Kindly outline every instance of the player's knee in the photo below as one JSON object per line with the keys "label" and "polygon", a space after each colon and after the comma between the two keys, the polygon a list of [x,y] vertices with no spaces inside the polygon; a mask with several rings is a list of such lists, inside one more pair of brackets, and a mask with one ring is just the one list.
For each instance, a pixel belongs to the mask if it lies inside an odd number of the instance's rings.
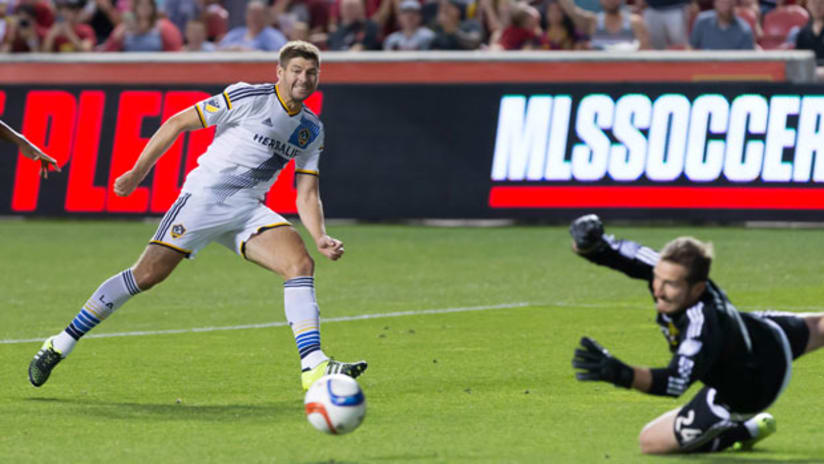
{"label": "player's knee", "polygon": [[643,454],[661,454],[667,452],[667,451],[655,434],[651,428],[645,428],[640,433],[638,438],[640,450]]}
{"label": "player's knee", "polygon": [[307,254],[303,254],[301,257],[288,264],[284,270],[284,274],[283,277],[288,280],[289,279],[302,276],[312,276],[314,273],[314,260]]}
{"label": "player's knee", "polygon": [[169,273],[156,269],[146,269],[138,267],[133,270],[134,277],[137,284],[141,291],[146,291],[163,281],[167,277]]}

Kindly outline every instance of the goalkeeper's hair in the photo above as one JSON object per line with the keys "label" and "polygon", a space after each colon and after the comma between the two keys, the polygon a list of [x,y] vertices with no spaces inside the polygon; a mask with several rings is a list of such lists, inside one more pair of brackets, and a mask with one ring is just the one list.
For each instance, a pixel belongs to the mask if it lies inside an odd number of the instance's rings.
{"label": "goalkeeper's hair", "polygon": [[691,284],[707,281],[709,277],[710,268],[714,253],[713,247],[712,243],[704,243],[693,237],[686,236],[676,238],[665,245],[660,254],[660,259],[676,263],[685,267],[688,271],[686,279]]}
{"label": "goalkeeper's hair", "polygon": [[288,65],[289,61],[294,58],[299,57],[309,60],[313,60],[319,67],[320,63],[320,50],[314,45],[308,42],[297,40],[295,41],[291,41],[282,46],[279,52],[279,65],[284,68]]}

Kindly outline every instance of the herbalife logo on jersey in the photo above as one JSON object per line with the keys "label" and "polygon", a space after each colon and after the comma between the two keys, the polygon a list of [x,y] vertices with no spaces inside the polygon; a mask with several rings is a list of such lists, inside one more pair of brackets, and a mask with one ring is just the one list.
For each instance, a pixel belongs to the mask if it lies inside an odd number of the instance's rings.
{"label": "herbalife logo on jersey", "polygon": [[278,140],[257,134],[254,134],[253,141],[269,148],[273,152],[289,159],[295,158],[301,154],[301,151],[293,146]]}

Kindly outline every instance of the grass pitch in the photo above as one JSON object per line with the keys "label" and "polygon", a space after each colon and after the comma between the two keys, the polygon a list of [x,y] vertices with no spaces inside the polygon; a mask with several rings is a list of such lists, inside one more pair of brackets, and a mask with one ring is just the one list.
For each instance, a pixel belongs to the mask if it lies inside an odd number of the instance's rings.
{"label": "grass pitch", "polygon": [[[296,349],[288,327],[276,327],[84,339],[40,390],[29,386],[25,368],[40,342],[0,343],[0,462],[94,462],[473,463],[529,462],[586,463],[703,462],[824,463],[824,444],[820,441],[824,351],[798,360],[790,387],[771,409],[780,429],[753,452],[666,458],[644,457],[638,452],[637,435],[644,423],[686,401],[696,388],[678,400],[653,397],[600,384],[575,382],[569,360],[580,336],[591,335],[628,363],[662,366],[669,360],[665,342],[654,323],[654,310],[644,284],[590,264],[570,253],[566,227],[519,227],[479,229],[360,225],[331,227],[329,232],[345,241],[347,254],[339,263],[318,260],[316,283],[323,318],[370,315],[375,318],[323,323],[322,340],[326,352],[342,360],[366,358],[371,366],[360,382],[369,401],[366,420],[358,431],[338,438],[317,433],[304,419]],[[154,231],[155,224],[127,222],[0,221],[0,341],[39,339],[62,330],[101,281],[132,264]],[[236,326],[284,321],[280,279],[212,244],[193,261],[183,263],[168,281],[130,302],[91,333],[97,334]],[[728,228],[608,228],[610,232],[659,247],[675,235],[690,234],[715,243],[717,258],[711,275],[743,310],[768,309],[823,311],[824,249],[821,230],[767,230]],[[457,308],[476,310],[381,317],[387,313]]]}

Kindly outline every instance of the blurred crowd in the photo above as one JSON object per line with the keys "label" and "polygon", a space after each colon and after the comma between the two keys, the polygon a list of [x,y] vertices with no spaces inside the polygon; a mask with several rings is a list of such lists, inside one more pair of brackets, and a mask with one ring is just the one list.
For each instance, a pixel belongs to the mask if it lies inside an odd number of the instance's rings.
{"label": "blurred crowd", "polygon": [[710,49],[714,50],[799,48],[814,50],[818,59],[824,59],[824,0],[0,0],[0,52],[153,51],[278,50],[287,40],[307,40],[326,50],[567,50]]}

